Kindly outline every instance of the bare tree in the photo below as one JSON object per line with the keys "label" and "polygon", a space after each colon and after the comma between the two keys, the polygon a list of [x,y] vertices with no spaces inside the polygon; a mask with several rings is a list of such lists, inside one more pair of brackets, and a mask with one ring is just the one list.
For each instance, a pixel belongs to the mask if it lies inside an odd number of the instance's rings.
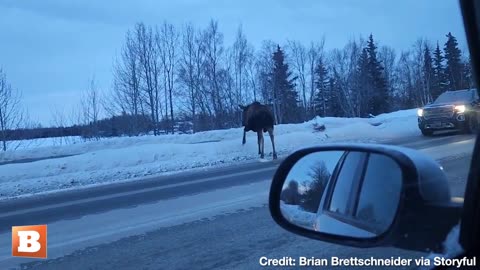
{"label": "bare tree", "polygon": [[350,117],[361,116],[361,109],[360,105],[365,102],[366,97],[359,87],[358,82],[358,72],[357,67],[361,52],[366,42],[360,38],[360,40],[350,40],[343,49],[335,49],[331,52],[330,61],[331,74],[335,75],[339,92],[340,99],[340,103],[342,106],[343,115]]}
{"label": "bare tree", "polygon": [[179,81],[185,87],[186,93],[185,98],[186,96],[187,109],[192,118],[192,127],[194,134],[196,131],[196,123],[197,107],[200,79],[200,73],[199,73],[202,60],[201,59],[201,46],[196,41],[196,31],[192,24],[188,24],[184,26],[182,33],[180,65],[179,72]]}
{"label": "bare tree", "polygon": [[381,63],[383,63],[384,70],[384,75],[386,82],[387,86],[390,87],[389,91],[393,91],[393,87],[395,79],[395,70],[394,70],[396,62],[396,54],[394,49],[388,46],[382,46],[379,51],[378,57]]}
{"label": "bare tree", "polygon": [[246,76],[248,87],[251,89],[252,93],[253,101],[257,101],[258,95],[258,90],[259,92],[256,74],[259,67],[258,68],[258,63],[253,54],[252,55],[248,60],[246,64]]}
{"label": "bare tree", "polygon": [[223,35],[218,28],[218,22],[211,20],[207,28],[203,33],[202,38],[203,49],[205,54],[204,69],[208,89],[203,89],[204,93],[210,96],[210,101],[212,105],[216,121],[215,125],[218,129],[224,126],[224,108],[221,85],[220,82],[220,75],[222,71],[221,60],[223,57],[224,52],[223,41]]}
{"label": "bare tree", "polygon": [[235,91],[236,105],[241,104],[248,102],[247,97],[247,93],[246,89],[248,86],[248,73],[247,69],[249,64],[251,64],[253,55],[253,48],[248,42],[243,32],[241,24],[238,29],[235,41],[233,45],[233,49],[234,69],[233,69],[235,85]]}
{"label": "bare tree", "polygon": [[139,55],[140,50],[137,37],[135,36],[136,32],[132,32],[129,30],[126,35],[125,42],[121,50],[119,59],[115,59],[113,70],[113,84],[111,92],[103,101],[103,107],[106,113],[112,117],[120,115],[130,115],[134,117],[127,117],[126,125],[130,135],[138,135],[141,129],[141,125],[138,121],[140,115],[145,115],[144,101],[141,87],[142,81],[142,68]]}
{"label": "bare tree", "polygon": [[277,44],[270,40],[264,40],[261,47],[257,53],[256,62],[256,76],[257,86],[260,91],[263,103],[272,104],[274,114],[276,123],[278,122],[278,100],[274,100],[274,93],[272,77],[272,71],[274,66],[273,57],[272,57],[277,47]]}
{"label": "bare tree", "polygon": [[164,79],[165,101],[166,114],[168,117],[168,107],[170,107],[170,127],[172,134],[174,131],[174,124],[173,101],[173,95],[174,85],[176,77],[176,70],[178,61],[177,56],[177,47],[179,44],[179,35],[173,25],[166,22],[164,22],[159,31],[157,28],[155,41],[156,39],[157,50],[159,50],[162,67]]}
{"label": "bare tree", "polygon": [[308,80],[310,91],[309,96],[308,107],[313,113],[313,104],[315,96],[316,89],[315,76],[317,64],[319,59],[324,59],[324,51],[325,38],[323,37],[319,43],[311,42],[310,46],[307,53],[307,60],[308,76],[309,80]]}
{"label": "bare tree", "polygon": [[96,83],[95,78],[92,78],[89,83],[88,87],[82,94],[80,106],[81,106],[81,114],[83,125],[88,126],[87,132],[84,137],[87,138],[92,138],[99,139],[100,136],[98,128],[98,121],[100,120],[100,116],[102,105],[102,99],[101,94],[98,88]]}
{"label": "bare tree", "polygon": [[297,41],[288,41],[288,45],[287,47],[291,52],[290,62],[292,63],[300,84],[300,91],[302,96],[302,100],[304,111],[304,115],[303,120],[305,120],[307,113],[307,94],[306,96],[307,88],[307,50],[304,45]]}
{"label": "bare tree", "polygon": [[14,90],[7,80],[6,74],[0,67],[0,138],[2,145],[2,150],[7,152],[7,142],[14,138],[10,138],[9,131],[20,128],[25,121],[25,117],[26,113],[22,108],[20,103],[21,99],[21,94],[18,90]]}
{"label": "bare tree", "polygon": [[[60,129],[59,145],[68,144],[72,143],[71,142],[71,138],[68,137],[64,132],[64,128],[70,126],[67,115],[65,112],[65,108],[63,106],[60,110],[60,108],[56,106],[51,110],[52,121],[51,125],[55,127],[56,128]],[[56,141],[55,139],[54,144],[56,144],[57,140]]]}
{"label": "bare tree", "polygon": [[[159,82],[161,69],[158,48],[155,43],[153,32],[151,27],[147,27],[142,23],[138,23],[135,28],[135,35],[137,40],[138,48],[139,61],[141,68],[141,88],[144,95],[146,105],[149,109],[149,113],[152,121],[154,124],[154,135],[159,135],[158,127],[159,119],[163,118],[160,100],[160,87]],[[168,114],[164,116],[168,117]]]}
{"label": "bare tree", "polygon": [[[241,83],[239,83],[239,76],[237,66],[237,61],[235,47],[233,46],[229,48],[226,48],[224,56],[225,71],[228,73],[223,76],[220,81],[225,92],[224,100],[224,104],[227,111],[233,112],[237,108],[238,104],[242,104],[241,100],[242,94],[240,89],[238,88]],[[237,122],[237,126],[240,122],[240,117],[236,117],[235,122]]]}
{"label": "bare tree", "polygon": [[124,112],[133,115],[143,114],[140,86],[141,75],[139,53],[139,49],[135,38],[129,30],[126,35],[126,39],[124,47],[122,49],[120,59],[115,62],[114,70],[113,99],[110,104],[106,109],[113,115]]}
{"label": "bare tree", "polygon": [[395,90],[394,95],[397,99],[397,101],[402,104],[397,108],[398,110],[400,107],[409,106],[413,106],[414,101],[413,94],[413,90],[415,82],[414,81],[413,66],[411,58],[411,51],[407,51],[401,53],[397,64],[395,69],[396,75],[398,79],[397,86]]}
{"label": "bare tree", "polygon": [[413,47],[414,58],[412,59],[413,61],[414,74],[416,74],[415,79],[420,86],[419,88],[419,92],[416,98],[419,102],[415,105],[418,107],[428,103],[432,100],[431,91],[430,78],[424,78],[428,75],[424,71],[424,52],[426,47],[430,47],[427,40],[423,38],[419,38],[415,43]]}

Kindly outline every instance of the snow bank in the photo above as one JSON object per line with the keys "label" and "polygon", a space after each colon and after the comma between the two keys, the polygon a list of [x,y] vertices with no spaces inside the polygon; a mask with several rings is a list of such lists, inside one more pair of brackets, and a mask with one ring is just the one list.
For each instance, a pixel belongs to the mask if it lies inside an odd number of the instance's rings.
{"label": "snow bank", "polygon": [[[70,144],[51,143],[46,140],[37,147],[28,147],[11,152],[1,153],[0,162],[24,159],[45,159],[32,162],[0,165],[0,198],[4,198],[33,193],[97,184],[136,179],[140,179],[146,176],[183,171],[194,168],[225,165],[250,160],[258,159],[255,133],[248,133],[246,146],[241,144],[243,128],[203,132],[192,134],[110,138],[97,141],[82,142],[77,138],[73,138]],[[364,142],[376,142],[401,137],[419,135],[415,110],[409,110],[380,115],[375,118],[317,118],[304,123],[279,125],[275,127],[276,145],[279,156],[285,156],[297,149],[316,145],[323,142],[347,141]],[[271,159],[271,142],[267,137],[265,143],[266,158]],[[327,129],[323,132],[318,132],[313,129],[315,124],[323,124]],[[50,157],[61,157],[55,159]]]}
{"label": "snow bank", "polygon": [[291,223],[295,225],[303,227],[311,230],[315,230],[314,225],[315,223],[316,213],[309,212],[302,209],[297,205],[291,205],[281,202],[281,207],[280,207],[283,217]]}
{"label": "snow bank", "polygon": [[291,205],[281,202],[280,208],[282,213],[283,217],[287,220],[292,224],[298,226],[314,231],[319,231],[324,233],[328,233],[334,235],[340,235],[352,237],[367,238],[371,238],[376,236],[376,234],[363,230],[359,228],[343,222],[333,218],[327,215],[314,213],[303,210],[300,206],[296,205]]}

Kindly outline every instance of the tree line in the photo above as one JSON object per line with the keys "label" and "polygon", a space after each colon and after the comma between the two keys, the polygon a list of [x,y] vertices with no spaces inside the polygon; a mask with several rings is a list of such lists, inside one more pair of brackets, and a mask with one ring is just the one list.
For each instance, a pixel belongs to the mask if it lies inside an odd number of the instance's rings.
{"label": "tree line", "polygon": [[[432,101],[443,91],[474,88],[469,54],[459,49],[457,40],[452,33],[446,34],[445,39],[433,42],[424,38],[417,39],[412,46],[398,53],[390,46],[377,42],[371,33],[366,40],[362,37],[349,40],[344,47],[330,50],[325,50],[326,37],[306,44],[291,40],[282,45],[267,39],[256,49],[248,40],[240,24],[231,46],[226,45],[217,21],[211,20],[206,27],[200,28],[190,23],[179,27],[167,22],[157,25],[136,24],[127,32],[119,54],[114,59],[112,89],[98,89],[94,78],[79,98],[80,107],[71,121],[57,121],[54,126],[60,128],[77,125],[75,134],[90,138],[125,135],[134,136],[151,132],[155,135],[176,132],[180,129],[191,132],[237,127],[241,125],[241,113],[237,105],[259,101],[272,107],[277,124],[302,122],[316,116],[355,117],[367,117],[396,110],[418,107]],[[12,130],[19,129],[20,118],[12,120],[11,111],[20,110],[20,97],[7,82],[5,72],[0,71],[0,141],[12,139]],[[16,100],[7,105],[5,100]]]}
{"label": "tree line", "polygon": [[[111,107],[111,114],[148,115],[153,123],[163,123],[166,133],[174,131],[173,123],[181,119],[191,121],[193,132],[205,130],[238,127],[241,123],[238,105],[258,101],[270,105],[274,112],[277,123],[293,123],[308,120],[315,116],[366,117],[396,110],[417,107],[432,101],[441,93],[447,90],[456,90],[474,87],[469,55],[458,48],[458,43],[453,34],[448,33],[443,47],[423,38],[418,39],[412,47],[397,54],[393,48],[386,45],[379,46],[371,33],[367,39],[360,38],[350,40],[344,47],[328,51],[324,49],[325,39],[305,45],[297,41],[289,41],[282,45],[266,39],[257,50],[249,43],[240,25],[232,46],[225,46],[217,21],[212,20],[204,30],[188,24],[179,29],[166,22],[159,26],[147,26],[140,22],[127,32],[125,43],[115,67]],[[158,134],[158,128],[154,126],[154,133]]]}
{"label": "tree line", "polygon": [[326,166],[324,161],[319,161],[311,167],[307,175],[305,175],[306,179],[290,179],[287,186],[282,190],[281,199],[285,204],[298,205],[302,210],[314,213],[318,211],[320,202],[331,177],[331,173]]}

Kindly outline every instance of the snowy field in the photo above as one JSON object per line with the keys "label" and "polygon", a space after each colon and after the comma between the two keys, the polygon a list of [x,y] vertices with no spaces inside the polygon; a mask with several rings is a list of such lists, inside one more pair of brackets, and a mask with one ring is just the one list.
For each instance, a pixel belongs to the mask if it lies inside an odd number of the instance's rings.
{"label": "snowy field", "polygon": [[[25,143],[16,150],[0,154],[0,163],[26,159],[46,159],[33,162],[0,165],[0,199],[18,196],[97,184],[106,184],[112,182],[137,180],[149,176],[178,172],[196,168],[227,165],[235,163],[258,160],[256,134],[252,132],[248,133],[246,146],[241,144],[243,128],[234,129],[211,131],[192,134],[113,138],[84,142],[79,138],[73,137],[63,141],[56,139],[44,139],[29,143]],[[375,118],[317,118],[304,123],[279,125],[275,127],[276,145],[279,157],[283,157],[297,149],[329,142],[347,141],[354,142],[378,142],[403,137],[420,135],[417,125],[416,110],[406,110],[380,115]],[[268,135],[265,139],[266,160],[271,160],[271,145]],[[314,131],[315,124],[325,125],[326,130],[322,132]]]}

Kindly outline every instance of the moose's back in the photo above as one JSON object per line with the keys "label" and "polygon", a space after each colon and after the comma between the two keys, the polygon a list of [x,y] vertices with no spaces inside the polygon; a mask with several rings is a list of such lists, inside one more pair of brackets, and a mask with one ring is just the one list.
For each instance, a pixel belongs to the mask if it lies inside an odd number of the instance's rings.
{"label": "moose's back", "polygon": [[269,128],[274,128],[274,117],[271,109],[267,105],[263,105],[257,102],[248,106],[245,117],[246,117],[245,126],[246,131],[254,131],[256,132],[262,130],[262,128],[265,133]]}

